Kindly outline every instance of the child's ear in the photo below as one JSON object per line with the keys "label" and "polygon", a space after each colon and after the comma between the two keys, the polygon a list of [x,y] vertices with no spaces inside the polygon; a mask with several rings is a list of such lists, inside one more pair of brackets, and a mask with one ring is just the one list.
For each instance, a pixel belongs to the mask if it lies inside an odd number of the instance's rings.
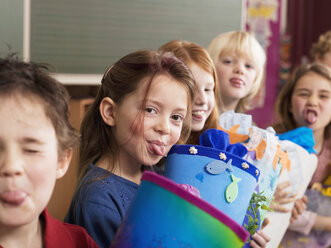
{"label": "child's ear", "polygon": [[67,149],[69,150],[64,151],[61,158],[59,158],[57,171],[56,176],[57,176],[56,178],[58,179],[64,176],[67,171],[69,167],[70,162],[72,157],[73,151],[72,149]]}
{"label": "child's ear", "polygon": [[107,125],[111,126],[115,126],[115,114],[116,104],[110,97],[107,97],[103,98],[100,104],[99,109],[101,116],[103,120]]}

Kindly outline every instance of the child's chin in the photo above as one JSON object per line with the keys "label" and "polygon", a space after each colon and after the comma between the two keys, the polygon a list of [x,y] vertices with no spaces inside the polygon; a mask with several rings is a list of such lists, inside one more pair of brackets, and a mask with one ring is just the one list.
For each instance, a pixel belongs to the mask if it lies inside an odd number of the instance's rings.
{"label": "child's chin", "polygon": [[154,156],[154,158],[146,159],[143,164],[146,166],[152,167],[153,166],[159,162],[161,160],[163,156]]}
{"label": "child's chin", "polygon": [[25,225],[31,223],[34,219],[34,215],[29,214],[25,213],[26,214],[22,215],[21,212],[17,211],[17,213],[12,214],[14,213],[8,214],[6,217],[8,218],[3,218],[1,219],[2,225],[5,225],[9,227],[17,227]]}

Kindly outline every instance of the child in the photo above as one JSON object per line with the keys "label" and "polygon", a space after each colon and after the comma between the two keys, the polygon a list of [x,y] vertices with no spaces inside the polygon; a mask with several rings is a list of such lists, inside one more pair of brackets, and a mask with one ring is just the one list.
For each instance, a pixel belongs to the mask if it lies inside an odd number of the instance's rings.
{"label": "child", "polygon": [[[308,187],[310,188],[316,183],[322,183],[331,172],[331,168],[330,164],[331,158],[331,72],[329,68],[321,64],[302,65],[296,69],[289,81],[285,85],[278,96],[276,104],[276,112],[279,123],[274,127],[278,133],[283,133],[302,126],[308,127],[312,129],[315,142],[314,148],[317,152],[318,160],[317,168]],[[289,230],[293,230],[297,232],[288,231],[285,236],[282,245],[286,247],[291,243],[293,247],[329,247],[331,244],[331,216],[323,216],[308,210],[301,215],[290,225]],[[292,213],[297,216],[300,213]],[[327,233],[321,233],[322,230]]]}
{"label": "child", "polygon": [[194,43],[186,41],[174,40],[165,44],[159,48],[159,52],[172,52],[177,57],[181,59],[190,69],[195,80],[195,96],[192,108],[192,120],[190,137],[187,142],[189,144],[199,144],[199,136],[206,130],[212,128],[217,128],[218,114],[215,104],[215,92],[217,91],[216,78],[216,72],[212,61],[206,50],[202,47]]}
{"label": "child", "polygon": [[80,154],[79,177],[77,189],[67,216],[66,221],[84,226],[100,247],[109,247],[115,233],[137,191],[144,168],[143,166],[150,167],[158,163],[160,159],[166,155],[170,149],[180,138],[185,141],[190,131],[191,113],[191,104],[194,94],[194,82],[191,72],[184,63],[169,53],[161,55],[153,51],[138,51],[125,56],[107,70],[102,80],[102,84],[95,100],[86,115],[82,123],[81,130],[82,138],[80,148]]}
{"label": "child", "polygon": [[215,65],[219,84],[219,90],[217,93],[217,97],[220,103],[223,104],[218,106],[222,113],[227,111],[234,110],[232,111],[243,113],[250,108],[250,102],[258,92],[262,84],[263,75],[266,56],[262,47],[254,37],[254,36],[244,31],[231,31],[233,32],[222,33],[212,40],[207,49]]}
{"label": "child", "polygon": [[73,147],[78,140],[78,136],[68,122],[68,94],[63,86],[46,73],[43,66],[31,63],[20,62],[12,55],[0,60],[0,185],[0,247],[97,247],[97,245],[82,227],[69,224],[64,224],[52,218],[47,211],[46,206],[50,198],[57,178],[61,178],[68,169]]}
{"label": "child", "polygon": [[[216,95],[219,111],[221,114],[228,111],[233,111],[237,113],[243,113],[250,109],[251,102],[262,86],[266,56],[265,52],[254,36],[246,31],[231,31],[219,35],[212,40],[207,49],[207,50],[215,65],[218,81],[219,90]],[[251,247],[265,246],[270,239],[262,230],[259,230],[253,238],[254,239],[251,243]],[[264,223],[266,225],[269,221],[266,219]]]}
{"label": "child", "polygon": [[311,55],[314,61],[320,63],[324,64],[331,68],[331,30],[330,30],[325,33],[321,35],[320,36],[317,42],[312,45],[311,51]]}
{"label": "child", "polygon": [[[177,57],[184,61],[190,68],[194,77],[196,86],[196,94],[193,102],[192,113],[192,119],[191,134],[186,144],[199,144],[199,136],[206,130],[212,128],[217,128],[218,124],[217,116],[218,117],[217,105],[221,105],[219,104],[215,105],[215,96],[218,91],[216,71],[213,62],[205,49],[194,43],[187,41],[174,40],[165,44],[158,49],[162,52],[172,52]],[[252,238],[254,239],[251,242],[252,247],[265,247],[265,246],[269,239],[261,232],[257,232]]]}

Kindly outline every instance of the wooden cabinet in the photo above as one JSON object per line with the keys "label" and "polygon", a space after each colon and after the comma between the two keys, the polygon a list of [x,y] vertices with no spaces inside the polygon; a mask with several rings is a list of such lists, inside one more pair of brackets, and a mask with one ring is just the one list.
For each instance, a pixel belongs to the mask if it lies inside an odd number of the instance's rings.
{"label": "wooden cabinet", "polygon": [[[52,196],[49,203],[47,207],[51,215],[58,220],[63,221],[71,202],[71,200],[75,190],[77,181],[78,155],[78,146],[74,150],[73,156],[68,170],[66,174],[62,178],[57,180]],[[79,130],[81,122],[88,108],[93,102],[93,98],[86,98],[84,99],[74,99],[70,100],[69,106],[70,110],[70,121],[73,127],[77,130]]]}

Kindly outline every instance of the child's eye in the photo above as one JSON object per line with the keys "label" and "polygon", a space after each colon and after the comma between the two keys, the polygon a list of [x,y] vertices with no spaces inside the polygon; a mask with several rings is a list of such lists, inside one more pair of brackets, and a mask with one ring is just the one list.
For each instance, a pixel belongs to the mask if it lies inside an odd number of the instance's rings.
{"label": "child's eye", "polygon": [[328,95],[321,95],[320,98],[323,99],[329,99],[331,97]]}
{"label": "child's eye", "polygon": [[250,69],[254,69],[254,66],[251,64],[246,64],[246,68]]}
{"label": "child's eye", "polygon": [[24,148],[23,151],[24,153],[29,154],[35,154],[39,153],[39,151],[35,149]]}
{"label": "child's eye", "polygon": [[152,114],[156,114],[157,112],[154,108],[150,107],[146,107],[145,110],[146,112]]}
{"label": "child's eye", "polygon": [[215,90],[212,88],[205,88],[205,91],[208,92]]}
{"label": "child's eye", "polygon": [[232,61],[229,59],[223,59],[223,63],[226,64],[231,64]]}
{"label": "child's eye", "polygon": [[176,114],[174,115],[172,115],[171,118],[176,121],[183,121],[184,118],[180,115]]}

